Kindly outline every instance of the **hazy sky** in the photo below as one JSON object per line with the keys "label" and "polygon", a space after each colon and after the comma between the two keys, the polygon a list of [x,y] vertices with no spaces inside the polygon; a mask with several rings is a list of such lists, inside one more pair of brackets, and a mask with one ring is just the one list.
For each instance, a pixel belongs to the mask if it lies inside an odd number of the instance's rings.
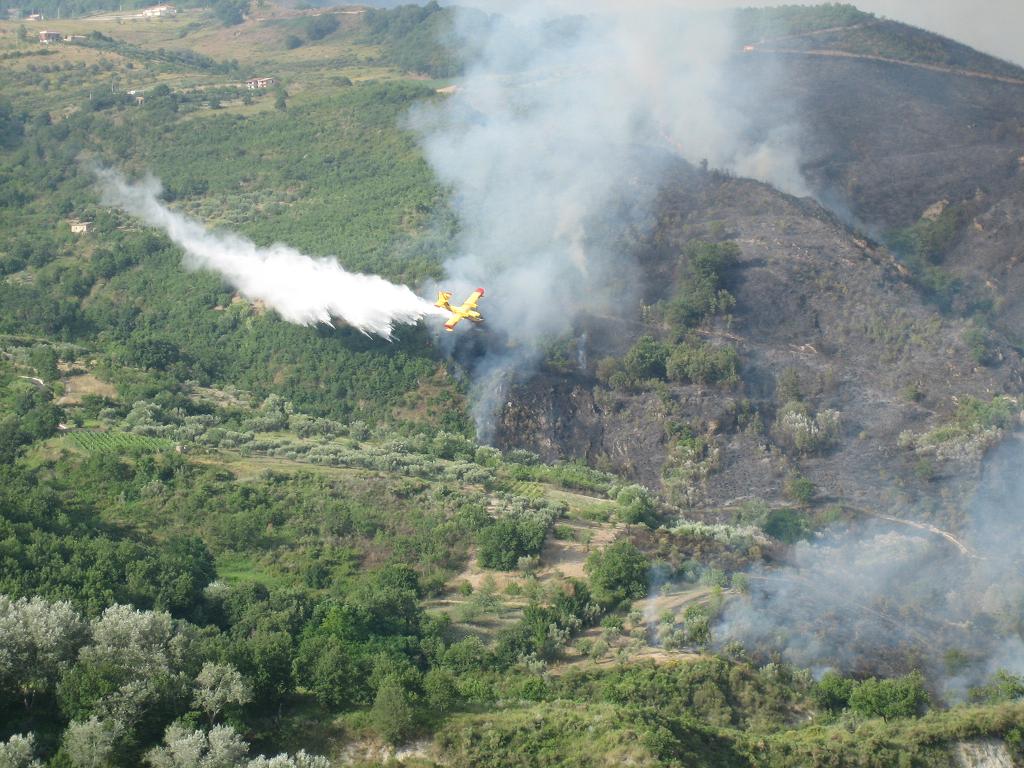
{"label": "hazy sky", "polygon": [[[860,9],[933,31],[1024,66],[1024,0],[850,0]],[[541,6],[564,6],[580,12],[602,6],[620,9],[648,5],[677,7],[720,8],[790,4],[818,5],[821,0],[624,0],[532,0]],[[450,0],[449,4],[462,4],[499,9],[513,3],[517,6],[530,4],[531,0]]]}

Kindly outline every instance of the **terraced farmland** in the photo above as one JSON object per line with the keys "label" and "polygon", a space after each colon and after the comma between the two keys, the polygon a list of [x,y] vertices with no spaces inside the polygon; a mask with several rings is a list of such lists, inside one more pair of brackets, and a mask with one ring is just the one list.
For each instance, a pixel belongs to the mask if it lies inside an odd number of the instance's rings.
{"label": "terraced farmland", "polygon": [[153,452],[172,449],[173,443],[169,440],[145,436],[119,431],[75,430],[67,434],[66,439],[76,446],[91,453],[123,453],[140,450]]}

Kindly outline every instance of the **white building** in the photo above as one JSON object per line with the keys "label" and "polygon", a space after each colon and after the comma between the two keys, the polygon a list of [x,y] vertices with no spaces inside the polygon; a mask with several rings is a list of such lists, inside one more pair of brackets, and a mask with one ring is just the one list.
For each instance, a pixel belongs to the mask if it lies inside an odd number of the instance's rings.
{"label": "white building", "polygon": [[147,8],[142,11],[142,16],[146,18],[157,18],[161,17],[172,16],[178,12],[174,5],[162,4]]}

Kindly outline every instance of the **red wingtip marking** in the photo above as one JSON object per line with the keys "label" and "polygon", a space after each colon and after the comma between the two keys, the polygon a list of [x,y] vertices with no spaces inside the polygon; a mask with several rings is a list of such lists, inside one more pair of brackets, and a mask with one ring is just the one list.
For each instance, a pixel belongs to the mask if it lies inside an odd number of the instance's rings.
{"label": "red wingtip marking", "polygon": [[476,292],[479,293],[480,297],[483,297],[484,293],[484,289],[482,288],[478,288],[477,287]]}

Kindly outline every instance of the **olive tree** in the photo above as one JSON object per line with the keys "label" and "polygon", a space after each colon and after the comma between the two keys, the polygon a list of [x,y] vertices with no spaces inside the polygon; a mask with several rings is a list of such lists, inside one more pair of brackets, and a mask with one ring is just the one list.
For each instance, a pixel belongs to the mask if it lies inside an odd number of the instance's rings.
{"label": "olive tree", "polygon": [[120,724],[112,721],[102,721],[94,716],[85,721],[72,721],[65,731],[63,741],[64,752],[68,755],[75,768],[104,768],[111,763],[119,737],[124,733]]}
{"label": "olive tree", "polygon": [[206,714],[211,727],[225,707],[231,704],[242,705],[253,699],[251,689],[241,674],[232,665],[206,662],[196,679],[196,688],[193,699],[194,704]]}
{"label": "olive tree", "polygon": [[201,730],[191,731],[174,723],[166,731],[163,745],[150,750],[146,755],[147,762],[154,768],[244,768],[249,745],[229,726],[216,726],[207,733]]}
{"label": "olive tree", "polygon": [[42,763],[34,758],[35,750],[33,733],[27,735],[15,734],[7,742],[0,742],[0,768],[42,768]]}
{"label": "olive tree", "polygon": [[87,625],[69,602],[52,603],[38,597],[13,601],[5,596],[0,596],[0,690],[20,695],[26,708],[30,708],[35,695],[52,689],[63,670],[73,662],[88,636]]}

